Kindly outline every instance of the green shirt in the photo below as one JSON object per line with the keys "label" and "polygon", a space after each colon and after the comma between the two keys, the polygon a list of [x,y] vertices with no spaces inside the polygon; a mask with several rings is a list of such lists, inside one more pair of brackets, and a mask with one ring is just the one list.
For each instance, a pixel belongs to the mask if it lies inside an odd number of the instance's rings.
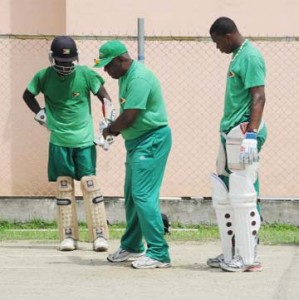
{"label": "green shirt", "polygon": [[146,133],[161,126],[168,124],[168,120],[164,101],[160,84],[156,76],[144,65],[134,60],[126,74],[119,79],[119,91],[120,113],[127,109],[137,109],[141,110],[133,125],[121,132],[122,135],[125,140],[129,140],[137,138]]}
{"label": "green shirt", "polygon": [[252,96],[250,92],[250,88],[265,85],[265,79],[266,69],[264,60],[259,50],[253,46],[250,41],[246,40],[244,44],[240,48],[235,50],[233,54],[233,58],[230,64],[227,75],[227,80],[225,97],[224,112],[220,125],[220,132],[227,132],[232,128],[241,123],[249,120],[252,101]]}
{"label": "green shirt", "polygon": [[48,67],[37,72],[27,88],[33,94],[37,96],[40,92],[44,94],[47,119],[47,125],[51,133],[50,138],[50,142],[58,146],[67,147],[83,147],[93,145],[94,133],[93,121],[91,112],[90,93],[96,94],[99,90],[104,81],[96,72],[85,66],[77,65],[74,72],[69,75],[62,77],[59,76],[53,67]]}

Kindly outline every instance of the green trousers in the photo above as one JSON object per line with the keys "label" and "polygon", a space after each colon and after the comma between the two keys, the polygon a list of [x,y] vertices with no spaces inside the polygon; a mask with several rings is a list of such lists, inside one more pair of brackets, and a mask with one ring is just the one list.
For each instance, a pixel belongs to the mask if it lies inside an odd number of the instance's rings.
{"label": "green trousers", "polygon": [[164,262],[170,262],[170,258],[168,248],[169,248],[164,236],[164,228],[161,216],[159,199],[159,195],[168,156],[171,148],[172,142],[171,132],[170,127],[166,126],[150,132],[136,139],[125,142],[127,152],[125,182],[124,190],[125,196],[126,230],[121,239],[121,248],[130,252],[141,253],[144,249],[143,238],[147,244],[146,256]]}

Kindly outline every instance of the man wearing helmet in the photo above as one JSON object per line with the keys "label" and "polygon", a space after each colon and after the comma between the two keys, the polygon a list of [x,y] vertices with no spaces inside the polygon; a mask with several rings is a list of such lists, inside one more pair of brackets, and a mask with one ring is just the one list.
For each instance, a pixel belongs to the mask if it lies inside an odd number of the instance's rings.
{"label": "man wearing helmet", "polygon": [[[90,92],[97,96],[103,104],[111,101],[109,96],[103,85],[104,81],[98,73],[85,66],[74,64],[78,59],[78,52],[75,41],[70,36],[56,36],[52,42],[49,54],[51,66],[37,72],[24,91],[23,98],[28,107],[35,113],[35,120],[50,130],[48,170],[48,180],[57,184],[58,226],[60,242],[59,250],[68,251],[77,249],[77,241],[79,237],[74,186],[74,180],[80,180],[82,189],[89,233],[89,238],[93,243],[93,250],[98,251],[106,251],[108,247],[108,228],[103,199],[100,189],[96,181],[96,150],[94,142],[94,131],[91,111]],[[45,101],[45,108],[41,108],[36,98],[39,93],[43,93]]]}

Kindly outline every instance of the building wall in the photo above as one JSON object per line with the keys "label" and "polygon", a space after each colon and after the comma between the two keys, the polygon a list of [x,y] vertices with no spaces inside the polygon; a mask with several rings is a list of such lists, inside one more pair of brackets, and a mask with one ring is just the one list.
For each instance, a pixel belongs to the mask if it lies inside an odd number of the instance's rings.
{"label": "building wall", "polygon": [[0,21],[0,34],[10,33],[15,34],[59,34],[65,32],[69,34],[83,34],[108,35],[112,34],[127,35],[136,34],[136,18],[145,18],[146,34],[151,35],[208,35],[209,27],[217,17],[225,15],[234,19],[239,26],[241,31],[244,35],[263,36],[270,36],[299,35],[299,2],[295,0],[254,0],[250,1],[240,0],[212,0],[208,1],[188,0],[150,0],[122,0],[113,0],[102,2],[95,0],[1,0]]}

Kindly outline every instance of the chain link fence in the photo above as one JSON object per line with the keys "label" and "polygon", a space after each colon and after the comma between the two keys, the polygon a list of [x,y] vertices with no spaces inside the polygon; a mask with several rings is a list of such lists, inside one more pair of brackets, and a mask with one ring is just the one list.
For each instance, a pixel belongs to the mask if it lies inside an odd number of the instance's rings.
{"label": "chain link fence", "polygon": [[[207,37],[173,37],[145,37],[145,62],[155,73],[161,81],[168,111],[170,124],[173,132],[173,146],[169,159],[161,192],[161,197],[209,197],[211,193],[209,181],[209,173],[215,171],[215,161],[218,149],[218,128],[223,108],[226,74],[230,59],[230,55],[221,54],[216,48],[214,43]],[[52,36],[24,36],[2,35],[0,39],[0,83],[1,99],[0,122],[1,126],[0,157],[0,196],[50,196],[55,194],[55,184],[47,182],[47,157],[49,133],[33,121],[33,115],[22,100],[22,93],[37,70],[49,66],[48,55]],[[261,154],[261,196],[271,198],[297,198],[299,194],[297,185],[299,149],[297,141],[299,80],[299,39],[295,37],[249,37],[264,55],[267,67],[265,119],[268,126],[268,139]],[[98,167],[97,174],[105,196],[123,196],[124,167],[125,153],[122,137],[119,137],[109,151],[105,152],[98,148]],[[132,57],[137,58],[137,37],[115,37],[75,36],[80,55],[80,63],[92,67],[94,59],[98,56],[98,48],[105,41],[112,38],[118,38],[126,44]],[[107,89],[118,108],[118,88],[117,81],[112,79],[101,69],[94,69],[105,78]],[[102,116],[100,103],[96,97],[92,97],[93,113],[96,133]],[[43,95],[36,97],[43,106]],[[80,195],[78,182],[75,188]]]}

